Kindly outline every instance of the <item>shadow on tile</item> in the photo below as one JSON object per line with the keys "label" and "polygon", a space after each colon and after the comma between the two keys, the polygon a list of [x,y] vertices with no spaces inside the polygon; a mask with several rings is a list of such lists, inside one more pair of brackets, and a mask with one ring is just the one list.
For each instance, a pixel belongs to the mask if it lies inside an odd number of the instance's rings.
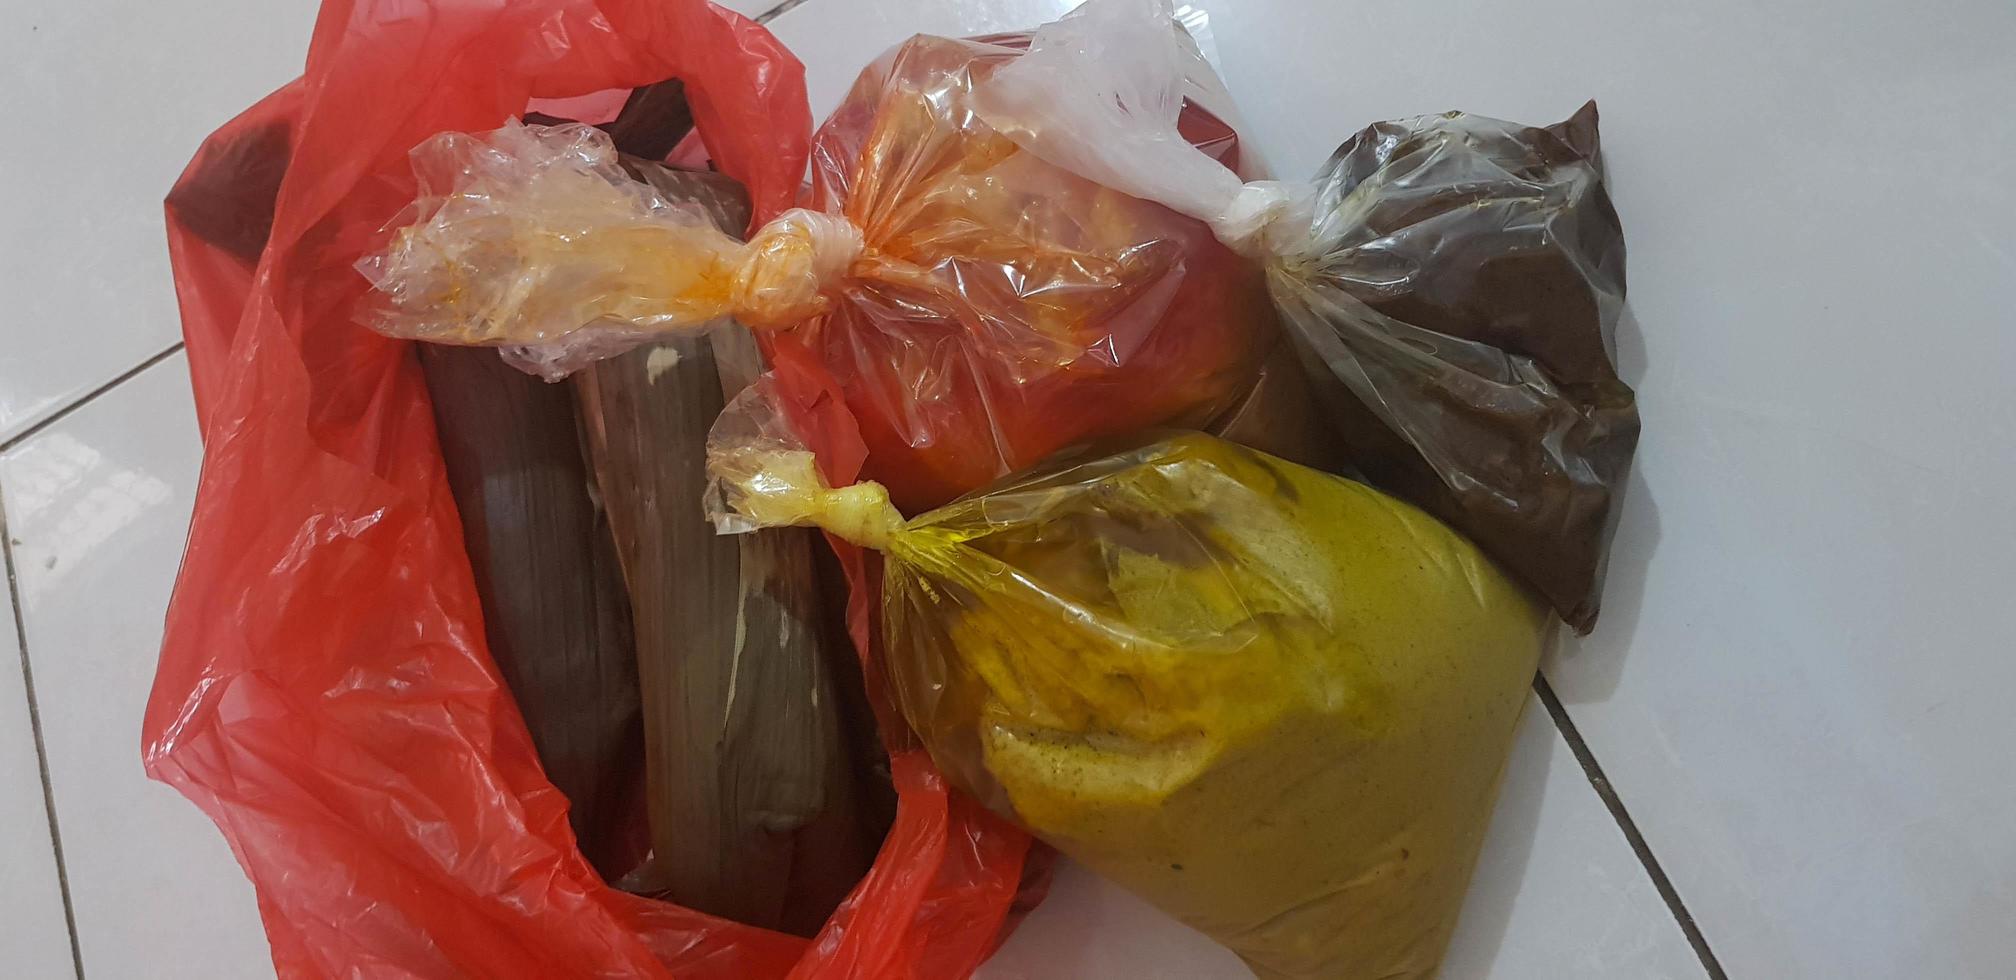
{"label": "shadow on tile", "polygon": [[[1630,652],[1644,600],[1650,562],[1661,535],[1659,510],[1641,466],[1632,466],[1618,501],[1619,518],[1611,543],[1600,617],[1591,636],[1579,637],[1562,628],[1543,656],[1542,669],[1564,704],[1577,704],[1606,701],[1617,687]],[[1620,377],[1635,389],[1641,389],[1647,363],[1642,327],[1628,304],[1617,323],[1614,354]],[[1658,438],[1658,418],[1645,419],[1639,455],[1642,459],[1645,441]]]}
{"label": "shadow on tile", "polygon": [[1538,700],[1529,696],[1512,751],[1507,759],[1498,800],[1442,974],[1447,978],[1487,976],[1506,939],[1538,833],[1543,801],[1547,795],[1550,754],[1560,745],[1553,723]]}

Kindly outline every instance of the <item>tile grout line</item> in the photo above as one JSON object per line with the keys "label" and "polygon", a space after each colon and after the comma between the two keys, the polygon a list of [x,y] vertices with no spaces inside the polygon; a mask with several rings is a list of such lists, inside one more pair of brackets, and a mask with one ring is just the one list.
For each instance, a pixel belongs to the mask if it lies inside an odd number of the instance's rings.
{"label": "tile grout line", "polygon": [[767,24],[783,14],[804,4],[809,0],[785,0],[777,5],[752,18],[758,24]]}
{"label": "tile grout line", "polygon": [[1654,854],[1560,700],[1543,674],[1536,671],[1533,687],[1593,787],[1617,824],[1696,954],[1711,980],[1729,980],[1727,975],[1695,920]]}
{"label": "tile grout line", "polygon": [[180,341],[157,353],[65,405],[47,417],[31,425],[17,434],[0,441],[0,454],[8,451],[36,436],[92,401],[184,349],[185,344]]}
{"label": "tile grout line", "polygon": [[[20,658],[23,685],[47,821],[75,976],[79,980],[85,978],[75,911],[62,842],[46,746],[36,694],[12,538],[7,524],[4,493],[0,493],[0,565],[4,565],[6,583]],[[93,401],[184,349],[184,342],[178,341],[79,397],[13,436],[0,441],[0,454],[10,451],[45,431]]]}
{"label": "tile grout line", "polygon": [[14,619],[14,628],[20,653],[20,664],[32,738],[36,756],[46,817],[76,980],[84,980],[80,941],[62,844],[52,782],[33,678],[11,535],[7,525],[4,495],[0,495],[0,561],[4,566],[8,594]]}

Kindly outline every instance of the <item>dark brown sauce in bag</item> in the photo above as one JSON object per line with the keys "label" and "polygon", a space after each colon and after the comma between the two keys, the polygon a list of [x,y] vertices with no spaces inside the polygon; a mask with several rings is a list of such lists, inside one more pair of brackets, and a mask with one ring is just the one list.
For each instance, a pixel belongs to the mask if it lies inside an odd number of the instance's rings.
{"label": "dark brown sauce in bag", "polygon": [[1456,527],[1550,602],[1577,631],[1587,632],[1597,619],[1609,534],[1640,427],[1633,392],[1617,375],[1607,345],[1625,303],[1624,243],[1620,222],[1604,188],[1594,102],[1557,127],[1533,128],[1457,113],[1375,124],[1345,142],[1318,175],[1318,251],[1275,271],[1270,284],[1321,400],[1358,473]]}

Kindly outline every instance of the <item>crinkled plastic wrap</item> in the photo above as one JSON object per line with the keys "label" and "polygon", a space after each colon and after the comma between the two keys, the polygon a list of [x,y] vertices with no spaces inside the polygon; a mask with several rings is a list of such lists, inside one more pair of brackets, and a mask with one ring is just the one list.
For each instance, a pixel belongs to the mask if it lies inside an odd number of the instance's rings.
{"label": "crinkled plastic wrap", "polygon": [[481,136],[442,132],[413,149],[412,166],[419,189],[416,220],[395,230],[385,250],[358,265],[379,291],[366,313],[372,326],[388,335],[445,344],[504,346],[513,362],[553,380],[600,359],[630,350],[654,336],[704,333],[732,314],[756,323],[793,322],[818,310],[818,283],[842,270],[860,249],[858,230],[814,212],[793,211],[764,227],[751,244],[721,230],[699,204],[669,194],[625,169],[610,134],[584,124],[528,125],[515,121]]}
{"label": "crinkled plastic wrap", "polygon": [[[814,139],[814,206],[843,215],[863,230],[867,248],[825,314],[790,332],[789,339],[812,350],[837,381],[868,448],[863,477],[883,482],[906,512],[931,507],[1040,460],[1064,445],[1159,424],[1202,425],[1246,392],[1277,335],[1258,270],[1218,243],[1204,224],[1070,173],[1021,150],[975,117],[968,100],[975,87],[1018,56],[1027,36],[982,39],[912,38],[868,68]],[[1238,151],[1227,127],[1190,100],[1176,109],[1184,139],[1226,157]],[[1164,19],[1169,36],[1187,45],[1179,27]],[[1191,92],[1201,100],[1215,77]]]}
{"label": "crinkled plastic wrap", "polygon": [[1433,975],[1456,919],[1539,652],[1546,614],[1468,542],[1427,515],[1368,487],[1199,434],[1169,434],[1107,455],[1077,451],[905,523],[872,482],[828,490],[808,455],[773,425],[749,424],[747,409],[718,425],[709,453],[725,526],[812,524],[886,554],[882,602],[888,668],[905,715],[953,782],[1052,845],[1231,947],[1267,980],[1423,980]]}
{"label": "crinkled plastic wrap", "polygon": [[[976,85],[1019,55],[1025,35],[962,40],[919,35],[870,66],[815,139],[811,209],[791,211],[739,244],[621,171],[605,136],[584,127],[509,126],[481,137],[443,133],[414,150],[422,192],[417,212],[363,268],[382,295],[367,321],[383,333],[439,342],[531,347],[513,360],[551,378],[660,334],[705,330],[725,314],[808,351],[834,381],[866,442],[866,470],[910,510],[935,505],[1079,440],[1162,424],[1202,426],[1245,394],[1278,335],[1261,270],[1219,243],[1205,224],[1050,165],[981,123],[967,102]],[[1203,105],[1225,100],[1214,76],[1186,89],[1176,110],[1185,144],[1238,167],[1237,135]]]}
{"label": "crinkled plastic wrap", "polygon": [[457,0],[347,0],[324,9],[302,79],[271,95],[208,140],[172,196],[167,226],[205,443],[202,481],[143,731],[146,767],[215,818],[257,891],[278,974],[285,977],[677,978],[681,979],[964,977],[996,942],[1017,895],[1028,836],[951,791],[920,752],[893,759],[899,812],[875,864],[811,942],[612,890],[585,860],[569,828],[567,801],[541,770],[533,742],[487,648],[483,614],[414,348],[356,328],[353,311],[369,287],[353,267],[415,193],[407,151],[436,132],[488,132],[541,100],[626,92],[676,76],[686,81],[698,130],[719,170],[748,186],[759,219],[787,208],[803,179],[809,123],[799,66],[770,35],[738,16],[695,0],[527,0],[505,5]]}
{"label": "crinkled plastic wrap", "polygon": [[1569,623],[1586,632],[1598,615],[1608,535],[1639,427],[1632,391],[1618,377],[1605,345],[1624,307],[1624,247],[1620,223],[1604,189],[1593,103],[1561,125],[1540,129],[1455,113],[1373,125],[1344,144],[1311,184],[1249,183],[1185,145],[1170,104],[1174,94],[1209,69],[1188,49],[1166,38],[1167,0],[1095,0],[1038,33],[1030,53],[975,92],[977,112],[1026,150],[1081,174],[1207,221],[1229,245],[1266,263],[1270,290],[1355,471],[1451,523],[1550,601]]}

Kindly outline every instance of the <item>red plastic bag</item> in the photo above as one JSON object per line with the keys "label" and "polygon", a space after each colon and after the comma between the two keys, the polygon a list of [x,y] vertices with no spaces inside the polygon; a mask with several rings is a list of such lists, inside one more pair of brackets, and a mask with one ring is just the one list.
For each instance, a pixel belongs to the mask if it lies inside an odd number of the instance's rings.
{"label": "red plastic bag", "polygon": [[602,883],[575,849],[561,796],[541,775],[528,736],[485,650],[479,609],[418,366],[408,345],[357,328],[349,313],[366,284],[351,266],[413,194],[405,151],[435,131],[492,129],[536,99],[565,99],[685,78],[701,135],[720,168],[749,186],[759,222],[790,204],[804,168],[808,122],[800,65],[762,28],[700,0],[530,0],[504,5],[474,0],[330,0],[321,12],[304,75],[215,133],[170,197],[169,236],[206,447],[197,505],[142,736],[148,771],[199,803],[220,826],[257,889],[278,972],[287,977],[953,977],[969,973],[996,941],[1020,881],[1028,838],[949,790],[919,750],[897,751],[898,821],[871,872],[811,943],[616,892]]}

